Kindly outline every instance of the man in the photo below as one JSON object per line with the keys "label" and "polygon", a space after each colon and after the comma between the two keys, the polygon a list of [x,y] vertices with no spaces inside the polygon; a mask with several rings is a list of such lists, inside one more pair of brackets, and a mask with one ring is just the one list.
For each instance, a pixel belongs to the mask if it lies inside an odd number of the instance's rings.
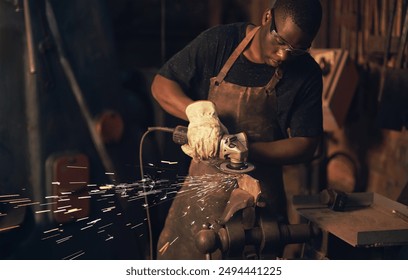
{"label": "man", "polygon": [[[282,175],[282,165],[304,162],[313,156],[322,132],[322,76],[320,68],[308,53],[309,48],[319,29],[322,15],[321,6],[319,0],[277,0],[274,6],[263,14],[261,26],[255,26],[249,23],[237,23],[214,27],[204,32],[168,61],[154,78],[151,89],[154,97],[165,111],[181,119],[189,121],[188,134],[189,143],[181,147],[183,151],[193,159],[190,166],[189,175],[213,174],[220,171],[208,162],[217,156],[219,140],[225,132],[231,134],[245,132],[248,138],[249,161],[257,167],[248,174],[260,181],[263,195],[272,215],[286,219],[286,203]],[[214,191],[207,194],[205,203],[200,206],[198,197],[184,194],[190,189],[187,184],[173,202],[158,243],[158,258],[169,259],[202,259],[206,257],[198,251],[194,243],[194,236],[201,229],[202,224],[219,219],[227,203],[229,192],[220,192]]]}

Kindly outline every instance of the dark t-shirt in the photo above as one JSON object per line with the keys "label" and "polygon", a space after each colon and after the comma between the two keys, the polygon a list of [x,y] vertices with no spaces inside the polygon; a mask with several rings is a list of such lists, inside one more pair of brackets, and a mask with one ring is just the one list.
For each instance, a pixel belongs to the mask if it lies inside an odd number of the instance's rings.
{"label": "dark t-shirt", "polygon": [[[248,23],[235,23],[211,28],[202,33],[182,50],[176,54],[160,69],[159,74],[178,83],[190,98],[194,100],[208,99],[209,79],[217,75],[226,61],[245,36]],[[322,76],[320,67],[308,53],[284,64],[284,74],[277,86],[278,120],[283,132],[290,128],[291,137],[313,137],[322,134]],[[266,86],[274,73],[275,68],[265,64],[252,63],[241,54],[228,73],[224,80],[243,86],[254,87]]]}

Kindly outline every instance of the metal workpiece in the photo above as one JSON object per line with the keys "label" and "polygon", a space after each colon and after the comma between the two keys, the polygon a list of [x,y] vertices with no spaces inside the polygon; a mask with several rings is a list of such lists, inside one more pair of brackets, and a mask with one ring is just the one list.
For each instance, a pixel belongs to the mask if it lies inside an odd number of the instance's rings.
{"label": "metal workpiece", "polygon": [[240,210],[250,209],[254,207],[255,202],[254,201],[254,197],[247,192],[241,189],[237,188],[232,191],[229,202],[226,207],[223,214],[220,218],[218,222],[222,225],[226,224],[232,217],[234,214]]}

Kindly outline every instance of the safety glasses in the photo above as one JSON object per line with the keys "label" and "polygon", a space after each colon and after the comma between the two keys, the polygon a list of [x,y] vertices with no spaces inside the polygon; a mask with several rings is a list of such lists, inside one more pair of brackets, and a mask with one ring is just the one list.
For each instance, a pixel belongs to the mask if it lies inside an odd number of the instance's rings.
{"label": "safety glasses", "polygon": [[272,19],[271,18],[270,32],[276,44],[277,45],[282,49],[286,51],[291,55],[294,56],[298,56],[303,55],[309,52],[309,48],[304,49],[302,48],[295,48],[291,46],[288,42],[279,35],[276,26],[275,22],[274,9],[271,9]]}

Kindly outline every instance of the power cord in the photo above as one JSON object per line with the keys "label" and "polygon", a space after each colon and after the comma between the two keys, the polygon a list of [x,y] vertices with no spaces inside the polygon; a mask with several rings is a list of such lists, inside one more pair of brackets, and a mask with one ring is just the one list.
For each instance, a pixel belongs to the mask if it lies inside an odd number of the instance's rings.
{"label": "power cord", "polygon": [[[150,132],[155,131],[161,131],[166,132],[173,133],[175,129],[171,128],[163,127],[148,127],[148,129],[142,136],[140,141],[139,150],[139,156],[140,174],[142,182],[143,182],[144,177],[143,158],[143,144],[146,137]],[[153,242],[152,227],[150,213],[148,205],[149,205],[145,187],[143,185],[144,199],[146,207],[146,214],[148,227],[149,239],[149,248],[150,260],[153,260]]]}

